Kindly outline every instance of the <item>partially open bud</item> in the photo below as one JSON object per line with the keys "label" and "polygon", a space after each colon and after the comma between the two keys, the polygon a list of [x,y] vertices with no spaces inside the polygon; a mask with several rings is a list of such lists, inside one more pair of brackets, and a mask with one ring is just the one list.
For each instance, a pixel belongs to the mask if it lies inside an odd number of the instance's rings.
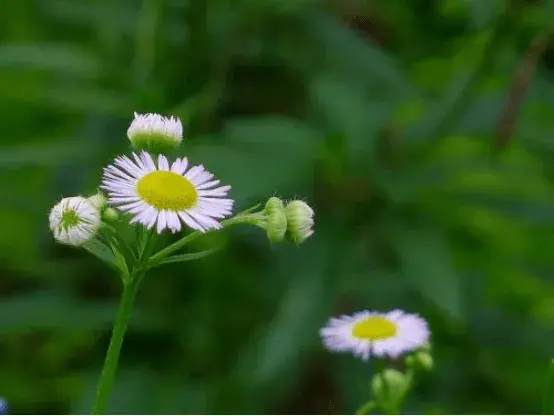
{"label": "partially open bud", "polygon": [[313,234],[314,218],[314,212],[311,207],[304,202],[299,200],[296,200],[289,202],[285,208],[287,223],[287,237],[292,241],[298,244],[303,242]]}
{"label": "partially open bud", "polygon": [[266,223],[265,227],[268,239],[273,243],[281,242],[284,238],[287,230],[287,219],[283,203],[279,198],[273,197],[266,202],[265,209]]}
{"label": "partially open bud", "polygon": [[142,114],[135,113],[135,117],[128,130],[127,134],[134,148],[138,150],[142,150],[157,154],[163,153],[176,147],[181,143],[183,131],[181,121],[175,117],[164,117],[158,114],[149,113],[140,115]]}
{"label": "partially open bud", "polygon": [[374,376],[371,385],[372,391],[375,398],[380,405],[385,408],[396,408],[402,401],[409,388],[409,383],[405,374],[395,369],[385,369],[384,371],[379,373]]}
{"label": "partially open bud", "polygon": [[55,239],[60,243],[75,246],[80,246],[90,240],[96,235],[101,223],[99,210],[86,198],[79,196],[63,199],[52,208],[49,217],[49,225]]}

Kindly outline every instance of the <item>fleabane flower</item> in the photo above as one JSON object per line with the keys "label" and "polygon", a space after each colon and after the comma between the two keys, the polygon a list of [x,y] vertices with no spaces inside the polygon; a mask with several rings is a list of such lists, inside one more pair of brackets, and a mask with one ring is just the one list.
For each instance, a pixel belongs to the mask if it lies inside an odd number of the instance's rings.
{"label": "fleabane flower", "polygon": [[179,145],[182,142],[183,130],[181,122],[177,117],[165,117],[155,113],[142,114],[134,113],[135,118],[128,129],[127,134],[134,148],[138,150],[145,150],[160,153],[167,151]]}
{"label": "fleabane flower", "polygon": [[171,165],[165,155],[158,155],[157,161],[146,152],[132,154],[133,160],[126,156],[117,157],[112,165],[105,168],[101,188],[107,191],[109,204],[116,206],[122,211],[134,215],[130,223],[140,223],[150,229],[156,225],[158,234],[169,228],[173,233],[181,230],[183,224],[193,229],[204,232],[210,229],[221,228],[219,220],[231,214],[234,200],[225,198],[231,186],[218,186],[219,181],[201,165],[188,168],[188,158],[176,159]]}
{"label": "fleabane flower", "polygon": [[86,198],[79,196],[63,199],[52,208],[49,217],[49,226],[54,235],[55,239],[60,243],[73,246],[81,246],[95,236],[101,224],[100,213],[98,209]]}
{"label": "fleabane flower", "polygon": [[313,234],[314,218],[313,220],[314,212],[311,207],[304,202],[299,200],[295,200],[288,203],[285,208],[287,223],[287,235],[290,240],[298,244],[303,242]]}
{"label": "fleabane flower", "polygon": [[363,311],[350,315],[344,315],[338,318],[331,318],[325,327],[320,330],[323,343],[329,350],[339,352],[349,352],[365,361],[371,356],[380,357],[386,356],[395,358],[407,352],[418,349],[428,343],[430,334],[426,321],[417,315],[409,314],[399,310],[394,310],[386,313]]}

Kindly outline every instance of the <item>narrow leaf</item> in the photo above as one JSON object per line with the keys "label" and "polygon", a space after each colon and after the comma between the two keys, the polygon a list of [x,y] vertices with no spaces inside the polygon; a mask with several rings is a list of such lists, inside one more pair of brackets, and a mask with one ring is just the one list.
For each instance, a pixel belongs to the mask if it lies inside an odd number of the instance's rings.
{"label": "narrow leaf", "polygon": [[118,269],[118,264],[115,258],[113,253],[108,246],[101,242],[95,239],[94,239],[84,244],[83,248],[105,263],[114,268]]}
{"label": "narrow leaf", "polygon": [[243,211],[235,215],[235,217],[237,217],[247,215],[253,212],[257,209],[261,207],[261,203],[259,203],[254,206]]}
{"label": "narrow leaf", "polygon": [[171,256],[163,260],[162,260],[161,264],[184,262],[199,259],[205,257],[218,251],[221,248],[217,247],[219,248],[210,249],[198,252],[192,253],[187,253],[179,255]]}
{"label": "narrow leaf", "polygon": [[451,254],[446,241],[440,230],[430,226],[420,226],[416,228],[412,225],[392,232],[393,243],[402,264],[402,272],[408,282],[426,298],[454,318],[463,318],[461,288],[458,276],[453,266]]}

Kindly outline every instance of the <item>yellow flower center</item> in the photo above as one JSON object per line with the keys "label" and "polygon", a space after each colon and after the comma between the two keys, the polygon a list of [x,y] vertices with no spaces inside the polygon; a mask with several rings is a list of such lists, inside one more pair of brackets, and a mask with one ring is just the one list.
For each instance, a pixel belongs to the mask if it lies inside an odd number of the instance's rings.
{"label": "yellow flower center", "polygon": [[390,338],[395,336],[397,332],[397,328],[396,324],[385,318],[377,316],[373,316],[366,319],[355,324],[352,329],[352,335],[357,338],[373,341]]}
{"label": "yellow flower center", "polygon": [[158,170],[148,174],[138,181],[137,186],[137,191],[142,200],[158,210],[178,211],[187,209],[195,205],[198,197],[197,191],[192,183],[181,175],[171,172]]}

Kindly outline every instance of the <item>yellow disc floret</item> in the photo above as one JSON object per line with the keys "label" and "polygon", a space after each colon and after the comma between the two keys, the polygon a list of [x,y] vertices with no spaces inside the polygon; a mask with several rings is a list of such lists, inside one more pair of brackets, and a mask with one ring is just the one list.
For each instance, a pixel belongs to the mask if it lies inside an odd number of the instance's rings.
{"label": "yellow disc floret", "polygon": [[150,173],[139,180],[137,184],[137,191],[142,200],[158,210],[181,211],[193,207],[197,201],[198,195],[196,190],[193,184],[183,176],[173,172],[159,170]]}
{"label": "yellow disc floret", "polygon": [[357,338],[373,341],[387,339],[395,336],[397,331],[397,326],[389,320],[378,316],[374,316],[363,320],[355,324],[352,329],[352,335]]}

